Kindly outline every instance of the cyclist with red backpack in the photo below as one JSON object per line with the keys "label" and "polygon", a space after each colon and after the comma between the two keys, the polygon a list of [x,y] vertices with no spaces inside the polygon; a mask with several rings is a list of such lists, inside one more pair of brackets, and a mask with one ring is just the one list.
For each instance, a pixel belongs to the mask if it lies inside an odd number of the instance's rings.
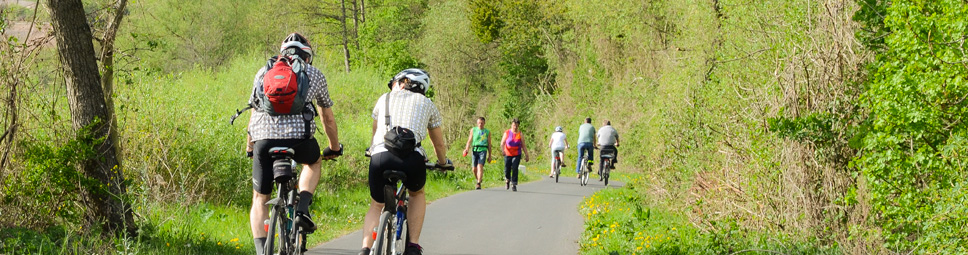
{"label": "cyclist with red backpack", "polygon": [[[263,251],[267,233],[264,227],[264,222],[269,216],[267,204],[273,188],[273,161],[268,150],[274,147],[288,147],[295,150],[294,160],[303,166],[299,179],[299,203],[296,210],[296,224],[311,231],[316,229],[308,210],[320,177],[321,159],[331,159],[342,155],[342,146],[339,142],[337,127],[332,109],[333,103],[329,96],[327,82],[321,71],[312,66],[313,53],[309,40],[297,33],[292,33],[282,41],[279,55],[272,58],[255,75],[253,90],[249,100],[249,108],[254,109],[249,119],[246,152],[253,159],[252,164],[253,197],[250,215],[251,229],[257,253],[261,255],[268,251]],[[321,118],[324,132],[328,139],[329,145],[321,155],[319,145],[313,135],[316,131],[316,125],[313,120],[317,115]]]}

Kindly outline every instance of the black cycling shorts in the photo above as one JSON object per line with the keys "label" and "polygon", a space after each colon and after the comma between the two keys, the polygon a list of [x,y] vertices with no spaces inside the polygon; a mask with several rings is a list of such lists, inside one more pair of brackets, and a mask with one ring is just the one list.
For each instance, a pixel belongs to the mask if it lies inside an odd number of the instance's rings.
{"label": "black cycling shorts", "polygon": [[384,186],[388,183],[387,179],[383,177],[384,170],[395,170],[405,172],[408,178],[402,183],[409,191],[420,191],[425,185],[427,176],[424,156],[417,152],[410,153],[408,157],[404,159],[400,158],[393,154],[388,152],[381,152],[371,156],[368,180],[371,198],[378,203],[385,203]]}
{"label": "black cycling shorts", "polygon": [[253,150],[252,171],[252,175],[253,189],[261,194],[271,194],[273,187],[273,173],[272,168],[274,161],[268,153],[269,149],[276,147],[287,147],[291,148],[295,151],[294,160],[300,164],[312,164],[318,162],[321,158],[320,148],[315,138],[307,139],[277,139],[259,140],[255,142]]}

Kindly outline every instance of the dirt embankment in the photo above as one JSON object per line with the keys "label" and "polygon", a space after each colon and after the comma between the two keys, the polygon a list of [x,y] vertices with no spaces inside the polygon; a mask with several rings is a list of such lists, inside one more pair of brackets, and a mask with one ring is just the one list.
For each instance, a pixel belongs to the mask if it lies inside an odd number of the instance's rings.
{"label": "dirt embankment", "polygon": [[[52,31],[50,24],[46,23],[42,23],[31,25],[30,21],[7,21],[9,22],[1,35],[5,39],[12,36],[17,38],[19,44],[26,41],[32,43],[38,40],[46,40]],[[20,0],[0,0],[0,10],[6,9],[7,6],[18,5],[31,9],[35,8],[38,4],[34,1]],[[53,45],[53,40],[48,40],[43,44],[48,45]],[[29,32],[30,38],[27,38]]]}

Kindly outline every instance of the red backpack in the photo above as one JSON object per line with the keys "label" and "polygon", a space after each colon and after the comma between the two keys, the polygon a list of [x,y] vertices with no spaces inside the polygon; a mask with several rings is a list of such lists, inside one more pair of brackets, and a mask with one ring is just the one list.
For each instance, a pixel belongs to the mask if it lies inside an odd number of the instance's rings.
{"label": "red backpack", "polygon": [[256,89],[256,98],[254,108],[272,115],[294,115],[303,113],[307,105],[307,101],[309,86],[309,80],[305,70],[307,65],[298,58],[280,57],[275,57],[268,61],[261,88]]}
{"label": "red backpack", "polygon": [[[230,119],[231,124],[243,112],[249,109],[254,109],[274,116],[283,115],[302,115],[305,125],[305,130],[309,131],[316,114],[312,102],[307,100],[310,87],[309,80],[306,70],[309,65],[297,57],[281,56],[276,56],[267,60],[266,70],[261,83],[254,90],[248,106],[242,110],[238,110]],[[311,138],[313,133],[306,132],[306,139]]]}

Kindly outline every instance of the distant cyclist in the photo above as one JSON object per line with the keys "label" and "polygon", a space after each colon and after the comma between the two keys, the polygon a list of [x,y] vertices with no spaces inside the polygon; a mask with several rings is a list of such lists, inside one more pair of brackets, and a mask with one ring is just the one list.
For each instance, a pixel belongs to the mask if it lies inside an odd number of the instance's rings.
{"label": "distant cyclist", "polygon": [[[279,58],[286,58],[304,71],[309,81],[309,86],[305,108],[296,114],[284,115],[273,115],[259,107],[254,107],[249,122],[246,150],[253,159],[252,168],[253,195],[250,216],[250,222],[257,254],[264,254],[264,245],[267,234],[263,224],[268,217],[269,208],[266,204],[273,189],[273,161],[268,152],[271,147],[289,147],[295,150],[294,160],[303,166],[299,180],[299,203],[296,210],[296,222],[309,231],[317,229],[309,214],[309,208],[320,177],[321,159],[319,144],[313,136],[317,127],[313,120],[316,114],[322,119],[324,133],[328,137],[329,145],[322,154],[323,159],[335,158],[342,154],[342,147],[339,141],[336,121],[332,110],[333,102],[329,97],[327,81],[321,71],[311,65],[313,54],[309,40],[297,33],[291,33],[281,44],[280,55],[271,59],[267,65],[259,70],[255,76],[253,92],[250,98],[250,105],[265,104],[263,96],[256,93],[258,89],[263,88],[263,79],[266,73]],[[316,102],[314,106],[310,101]]]}
{"label": "distant cyclist", "polygon": [[549,177],[553,178],[555,173],[554,174],[555,164],[555,156],[558,156],[560,160],[558,163],[563,167],[565,166],[564,150],[570,147],[568,146],[566,135],[563,131],[563,127],[557,126],[554,133],[552,134],[549,142],[549,146],[551,153],[551,169],[549,175]]}
{"label": "distant cyclist", "polygon": [[587,158],[590,159],[594,158],[595,129],[591,122],[591,118],[586,118],[585,121],[579,128],[578,145],[577,144],[578,152],[578,156],[576,166],[576,173],[578,173],[578,178],[581,179],[581,163],[582,157],[588,154]]}
{"label": "distant cyclist", "polygon": [[476,189],[481,189],[481,184],[483,176],[483,171],[485,162],[490,161],[491,155],[491,140],[490,131],[484,127],[485,123],[485,118],[480,116],[477,120],[477,126],[471,129],[463,154],[466,156],[470,148],[472,152],[472,166],[476,184]]}
{"label": "distant cyclist", "polygon": [[[597,140],[601,151],[600,153],[602,156],[611,154],[613,156],[611,160],[611,169],[614,169],[617,162],[617,158],[618,152],[617,148],[619,145],[619,136],[616,130],[610,125],[610,121],[605,120],[604,125],[600,128],[598,132],[598,136]],[[604,161],[600,159],[599,171],[597,172],[601,175],[604,165]]]}
{"label": "distant cyclist", "polygon": [[[374,242],[371,232],[377,225],[385,202],[384,187],[388,181],[382,176],[385,170],[395,170],[405,172],[407,177],[403,184],[409,192],[409,205],[407,213],[409,238],[411,242],[406,244],[404,255],[422,255],[422,248],[419,243],[426,207],[426,197],[423,189],[426,182],[426,152],[420,145],[422,140],[429,135],[436,155],[438,166],[452,166],[447,157],[442,128],[443,118],[437,107],[425,94],[430,87],[430,76],[422,69],[406,69],[394,76],[390,83],[391,91],[379,98],[372,111],[373,123],[373,134],[369,151],[371,155],[368,181],[371,200],[363,225],[363,247],[359,254],[368,255]],[[388,132],[386,126],[387,114],[390,119],[391,125],[409,129],[415,136],[417,147],[403,156],[391,152],[387,149],[384,137]]]}

